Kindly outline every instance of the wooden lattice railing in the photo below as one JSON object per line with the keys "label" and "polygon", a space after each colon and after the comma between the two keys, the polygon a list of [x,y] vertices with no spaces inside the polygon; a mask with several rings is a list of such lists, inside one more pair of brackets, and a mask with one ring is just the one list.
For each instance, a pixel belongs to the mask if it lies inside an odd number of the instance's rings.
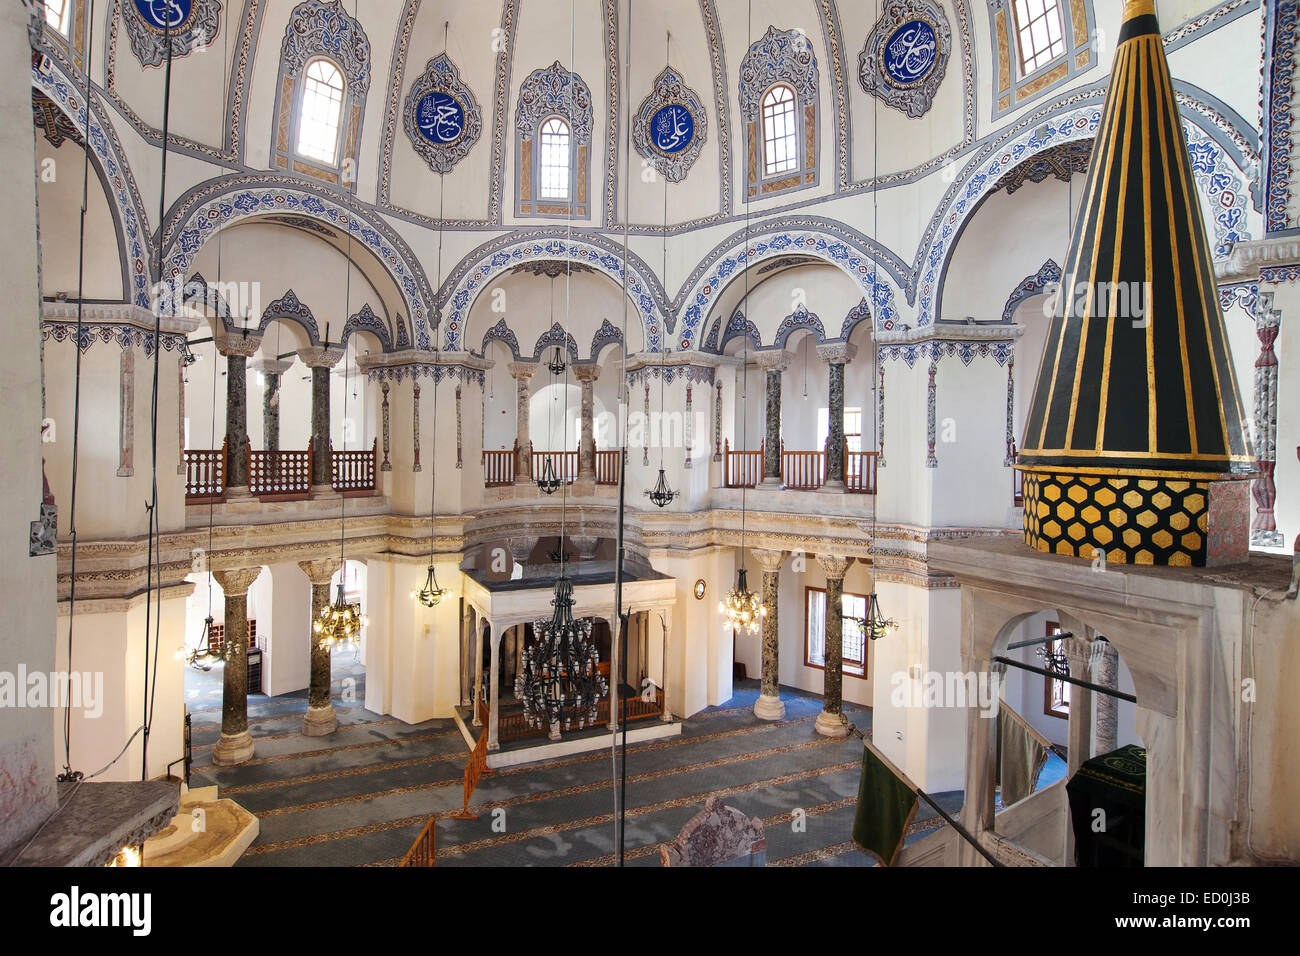
{"label": "wooden lattice railing", "polygon": [[191,503],[223,500],[225,493],[225,482],[227,471],[228,451],[227,444],[224,440],[220,449],[187,449],[184,453],[185,475],[186,481],[185,490],[187,502]]}
{"label": "wooden lattice railing", "polygon": [[863,451],[855,452],[846,450],[844,456],[845,491],[852,493],[876,494],[877,484],[879,451]]}
{"label": "wooden lattice railing", "polygon": [[344,493],[353,492],[374,491],[376,487],[376,475],[378,471],[378,451],[377,438],[372,442],[372,449],[359,451],[336,451],[331,448],[331,482],[334,490]]}
{"label": "wooden lattice railing", "polygon": [[397,866],[401,867],[434,867],[436,862],[436,826],[437,816],[430,818],[412,846]]}
{"label": "wooden lattice railing", "polygon": [[248,476],[250,493],[264,499],[272,500],[304,497],[310,493],[312,444],[309,439],[307,451],[296,450],[256,451],[248,446]]}
{"label": "wooden lattice railing", "polygon": [[782,441],[781,466],[782,486],[788,489],[801,490],[815,490],[820,488],[825,481],[826,457],[825,451],[792,451],[786,450]]}
{"label": "wooden lattice railing", "polygon": [[535,481],[545,475],[545,463],[549,458],[555,477],[564,483],[571,483],[576,479],[579,471],[579,454],[578,450],[570,451],[541,451],[533,450],[532,455],[532,475]]}
{"label": "wooden lattice railing", "polygon": [[762,477],[764,444],[762,442],[758,451],[742,450],[730,450],[729,440],[724,440],[724,486],[728,488],[754,488]]}
{"label": "wooden lattice railing", "polygon": [[[501,714],[498,719],[498,737],[499,741],[514,740],[534,736],[546,736],[549,730],[544,727],[532,727],[528,725],[522,712],[517,711],[509,714]],[[628,722],[659,717],[663,714],[663,696],[661,691],[656,688],[653,700],[648,701],[637,695],[624,700],[624,712]],[[597,703],[596,727],[606,726],[610,718],[610,701],[607,697]]]}
{"label": "wooden lattice railing", "polygon": [[619,467],[620,451],[616,450],[597,451],[595,453],[595,462],[596,484],[601,485],[617,485],[619,478]]}
{"label": "wooden lattice railing", "polygon": [[512,484],[514,480],[514,464],[516,452],[514,448],[509,450],[483,450],[483,459],[484,481],[486,487],[498,487]]}

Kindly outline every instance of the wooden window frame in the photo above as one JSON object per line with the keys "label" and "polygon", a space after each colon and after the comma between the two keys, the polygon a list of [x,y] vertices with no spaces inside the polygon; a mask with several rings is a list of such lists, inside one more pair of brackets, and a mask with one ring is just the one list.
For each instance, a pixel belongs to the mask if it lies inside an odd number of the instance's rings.
{"label": "wooden window frame", "polygon": [[[824,670],[826,665],[812,662],[810,658],[810,633],[809,626],[810,620],[809,605],[811,592],[827,594],[826,587],[805,586],[804,609],[804,666],[814,669]],[[860,664],[856,662],[851,663],[845,658],[842,663],[842,672],[846,675],[868,680],[869,648],[870,641],[863,640],[863,660]],[[843,595],[861,598],[866,602],[870,596],[844,590]]]}
{"label": "wooden window frame", "polygon": [[[1067,690],[1070,685],[1055,678],[1044,677],[1044,715],[1069,720],[1069,701],[1066,701],[1064,711],[1058,711],[1053,706],[1053,685],[1060,682]],[[1047,621],[1044,636],[1049,637],[1062,633],[1059,622]],[[1044,645],[1050,650],[1053,644]]]}

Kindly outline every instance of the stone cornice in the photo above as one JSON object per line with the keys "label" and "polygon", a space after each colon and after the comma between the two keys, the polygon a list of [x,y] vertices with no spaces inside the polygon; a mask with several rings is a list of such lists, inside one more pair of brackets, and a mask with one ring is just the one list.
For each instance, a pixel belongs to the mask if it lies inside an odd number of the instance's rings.
{"label": "stone cornice", "polygon": [[[127,326],[152,333],[155,325],[155,316],[149,309],[129,303],[82,303],[80,317],[83,324],[110,324]],[[43,322],[76,323],[78,317],[78,304],[74,302],[53,301],[42,303],[41,311]],[[188,334],[198,329],[201,319],[196,316],[180,314],[162,317],[160,326],[163,333]]]}
{"label": "stone cornice", "polygon": [[1219,284],[1224,285],[1242,282],[1257,282],[1260,277],[1260,269],[1300,263],[1300,234],[1237,242],[1226,258],[1215,262],[1215,276]]}
{"label": "stone cornice", "polygon": [[422,350],[407,349],[401,351],[386,353],[374,353],[357,357],[357,366],[364,373],[375,369],[414,366],[430,367],[437,366],[466,368],[478,371],[484,371],[496,366],[494,361],[479,357],[469,352],[455,351],[444,351],[434,352]]}
{"label": "stone cornice", "polygon": [[720,355],[693,350],[684,350],[664,353],[654,352],[640,352],[630,355],[626,362],[626,371],[631,372],[646,368],[689,366],[706,368],[739,367],[742,363],[741,357]]}
{"label": "stone cornice", "polygon": [[1019,338],[1023,335],[1024,326],[1016,323],[983,325],[942,323],[918,328],[908,328],[877,332],[875,342],[878,346],[912,344],[924,342],[966,341],[975,342],[1002,341]]}

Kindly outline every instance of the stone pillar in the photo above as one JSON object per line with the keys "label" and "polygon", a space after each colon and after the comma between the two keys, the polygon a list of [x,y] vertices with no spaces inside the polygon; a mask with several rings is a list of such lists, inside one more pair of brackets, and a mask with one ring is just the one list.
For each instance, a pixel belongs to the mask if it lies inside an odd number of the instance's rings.
{"label": "stone pillar", "polygon": [[671,644],[671,608],[660,609],[660,616],[662,628],[661,682],[662,707],[661,720],[667,722],[673,721],[673,717],[668,702],[668,687],[669,659]]}
{"label": "stone pillar", "polygon": [[617,618],[609,621],[611,631],[609,693],[610,706],[607,727],[610,731],[618,730],[619,692],[621,677],[622,644],[623,638],[621,623]]}
{"label": "stone pillar", "polygon": [[254,368],[263,375],[264,383],[262,410],[263,420],[263,448],[267,451],[278,451],[280,447],[280,407],[279,393],[282,375],[291,369],[293,362],[266,358],[262,358],[255,363]]}
{"label": "stone pillar", "polygon": [[537,363],[513,362],[508,365],[508,370],[516,382],[517,410],[517,424],[516,451],[514,467],[515,483],[527,483],[532,481],[532,447],[529,435],[529,382],[538,367]]}
{"label": "stone pillar", "polygon": [[333,496],[331,467],[330,426],[330,389],[329,378],[330,370],[345,354],[341,346],[302,348],[297,355],[312,372],[312,429],[311,484],[313,497]]}
{"label": "stone pillar", "polygon": [[816,347],[818,356],[828,365],[829,382],[828,387],[828,434],[826,452],[826,472],[822,490],[839,491],[844,490],[844,378],[845,364],[856,356],[856,347],[847,343],[835,343]]}
{"label": "stone pillar", "polygon": [[225,600],[224,638],[228,651],[223,677],[222,729],[220,738],[214,748],[212,759],[216,766],[231,766],[243,763],[252,757],[254,745],[248,730],[247,711],[248,677],[247,650],[248,632],[247,609],[247,592],[262,571],[261,567],[218,570],[212,572],[223,591]]}
{"label": "stone pillar", "polygon": [[595,479],[595,445],[593,420],[594,410],[594,382],[599,378],[600,366],[573,364],[572,370],[581,387],[579,463],[578,479]]}
{"label": "stone pillar", "polygon": [[461,639],[460,644],[461,662],[459,682],[459,706],[472,705],[473,669],[469,666],[474,648],[474,634],[475,628],[474,609],[461,597]]}
{"label": "stone pillar", "polygon": [[[1118,708],[1118,698],[1103,694],[1097,694],[1094,719],[1095,723],[1096,752],[1100,754],[1109,753],[1117,748],[1118,732],[1117,722]],[[1096,642],[1097,650],[1096,676],[1094,682],[1111,690],[1118,690],[1118,653],[1113,645],[1108,641],[1100,639]]]}
{"label": "stone pillar", "polygon": [[478,702],[483,698],[483,640],[484,620],[478,619],[475,623],[475,633],[473,643],[474,653],[473,672],[474,676],[473,681],[472,726],[481,727],[482,723],[479,713]]}
{"label": "stone pillar", "polygon": [[852,559],[829,555],[817,555],[817,561],[826,576],[826,594],[823,710],[815,722],[815,730],[822,735],[833,737],[848,736],[849,725],[842,712],[842,655],[843,621],[842,610],[843,580]]}
{"label": "stone pillar", "polygon": [[[324,736],[334,732],[338,727],[331,699],[331,649],[318,639],[316,633],[311,629],[311,656],[308,710],[302,722],[302,733],[307,736]],[[332,558],[298,562],[311,583],[311,624],[315,623],[323,608],[331,603],[330,587],[332,575],[342,567],[341,560]]]}
{"label": "stone pillar", "polygon": [[261,336],[225,332],[216,338],[216,346],[220,354],[227,358],[226,430],[227,454],[226,488],[228,496],[248,497],[247,360],[260,348]]}
{"label": "stone pillar", "polygon": [[[1067,777],[1072,777],[1091,756],[1092,716],[1092,692],[1071,684],[1067,738],[1068,758]],[[1061,642],[1069,664],[1070,676],[1090,681],[1091,640],[1083,637],[1071,637]],[[1074,865],[1075,849],[1072,827],[1067,823],[1065,830],[1065,859],[1068,865]],[[1085,629],[1076,622],[1068,621],[1062,616],[1061,627],[1078,635],[1086,634]]]}
{"label": "stone pillar", "polygon": [[784,350],[766,350],[753,353],[755,363],[766,371],[765,429],[762,484],[779,486],[781,481],[781,386],[782,372],[789,362],[792,355]]}
{"label": "stone pillar", "polygon": [[761,691],[754,707],[755,716],[765,720],[779,720],[784,718],[785,707],[779,696],[779,652],[778,597],[779,571],[785,556],[785,551],[754,549],[754,554],[763,570],[761,600],[767,612],[762,619],[762,660]]}
{"label": "stone pillar", "polygon": [[488,750],[493,751],[501,749],[498,737],[499,721],[500,677],[500,646],[503,630],[493,621],[490,638],[491,658],[488,739]]}

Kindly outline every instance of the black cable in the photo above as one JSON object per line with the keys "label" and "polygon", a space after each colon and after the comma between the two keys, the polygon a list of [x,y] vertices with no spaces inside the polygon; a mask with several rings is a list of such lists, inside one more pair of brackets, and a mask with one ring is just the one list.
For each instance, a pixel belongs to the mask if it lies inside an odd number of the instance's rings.
{"label": "black cable", "polygon": [[[76,602],[77,562],[77,543],[76,514],[79,465],[79,436],[82,356],[81,339],[83,331],[85,243],[86,222],[88,203],[88,182],[91,120],[91,76],[94,34],[93,0],[91,0],[86,43],[85,88],[83,95],[86,111],[86,123],[83,138],[83,169],[82,198],[79,223],[77,316],[74,342],[75,358],[73,416],[73,437],[69,525],[71,543],[67,670],[72,673],[73,641]],[[61,782],[81,779],[83,774],[72,770],[70,757],[71,735],[71,706],[64,706],[63,723],[65,758],[63,772],[57,779]]]}
{"label": "black cable", "polygon": [[[158,462],[158,406],[161,341],[161,301],[154,301],[154,332],[153,337],[154,363],[152,381],[151,432],[152,452],[151,477],[151,497],[148,507],[148,547],[145,607],[144,682],[142,756],[142,780],[148,780],[147,753],[156,693],[157,666],[161,623],[161,567],[158,568],[158,619],[153,618],[150,596],[153,586],[153,577],[156,547],[160,564],[160,531],[157,514],[158,496],[157,466]],[[164,86],[160,180],[158,242],[156,275],[160,284],[156,293],[160,298],[163,269],[164,222],[166,213],[166,175],[169,140],[169,119],[173,50],[170,17],[164,26],[164,40],[167,50],[164,79]],[[149,659],[149,636],[152,623],[154,638],[154,670],[151,682]],[[174,300],[171,305],[174,312]]]}

